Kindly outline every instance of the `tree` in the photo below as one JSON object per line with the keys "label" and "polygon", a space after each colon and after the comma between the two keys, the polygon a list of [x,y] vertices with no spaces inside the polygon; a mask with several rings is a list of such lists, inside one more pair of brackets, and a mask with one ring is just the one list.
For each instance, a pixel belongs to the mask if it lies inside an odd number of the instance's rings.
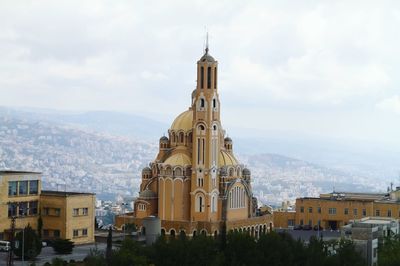
{"label": "tree", "polygon": [[55,239],[53,243],[53,250],[58,254],[71,254],[74,247],[74,245],[72,241],[68,239]]}
{"label": "tree", "polygon": [[[18,257],[22,258],[22,253],[24,253],[24,259],[33,259],[37,257],[40,253],[42,248],[42,244],[40,239],[36,233],[29,224],[23,229],[25,231],[21,232],[23,231],[17,233],[16,237],[16,241],[18,241],[18,247],[14,249],[14,254]],[[23,249],[24,252],[22,252],[22,247]]]}
{"label": "tree", "polygon": [[37,229],[39,238],[42,239],[42,233],[43,225],[43,221],[41,216],[39,216],[38,221]]}
{"label": "tree", "polygon": [[109,265],[111,265],[110,260],[111,260],[112,252],[112,228],[110,227],[108,232],[107,241],[106,255],[106,259]]}
{"label": "tree", "polygon": [[391,266],[400,265],[400,239],[397,235],[397,237],[391,238],[389,237],[384,240],[379,246],[378,260],[378,264],[381,266]]}

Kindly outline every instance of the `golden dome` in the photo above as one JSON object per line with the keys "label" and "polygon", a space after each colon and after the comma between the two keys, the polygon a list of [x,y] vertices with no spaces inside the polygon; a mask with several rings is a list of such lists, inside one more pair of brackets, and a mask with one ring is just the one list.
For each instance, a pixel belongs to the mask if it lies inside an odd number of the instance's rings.
{"label": "golden dome", "polygon": [[219,165],[222,166],[234,166],[238,165],[238,163],[235,157],[231,154],[225,151],[221,150],[219,156]]}
{"label": "golden dome", "polygon": [[186,131],[188,131],[192,129],[193,115],[193,111],[191,110],[187,110],[179,115],[174,121],[171,126],[171,130],[177,131],[181,130]]}
{"label": "golden dome", "polygon": [[167,164],[174,166],[177,165],[183,166],[187,165],[191,165],[192,164],[190,159],[186,154],[182,153],[176,153],[168,158],[164,163]]}

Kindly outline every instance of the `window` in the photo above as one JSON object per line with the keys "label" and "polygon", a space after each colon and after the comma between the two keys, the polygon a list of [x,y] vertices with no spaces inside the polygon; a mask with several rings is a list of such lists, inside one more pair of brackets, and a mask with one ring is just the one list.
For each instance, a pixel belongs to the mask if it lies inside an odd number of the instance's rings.
{"label": "window", "polygon": [[387,217],[391,217],[392,216],[392,212],[393,211],[389,210],[387,212]]}
{"label": "window", "polygon": [[83,208],[83,215],[88,215],[88,208]]}
{"label": "window", "polygon": [[353,209],[353,215],[356,216],[358,215],[358,209],[354,208],[356,209]]}
{"label": "window", "polygon": [[217,210],[217,195],[214,194],[212,197],[211,202],[212,203],[211,206],[211,212],[216,212]]}
{"label": "window", "polygon": [[147,210],[146,209],[146,205],[143,203],[139,203],[138,206],[138,210],[143,211]]}
{"label": "window", "polygon": [[336,208],[329,208],[328,213],[331,215],[336,215]]}
{"label": "window", "polygon": [[362,215],[365,216],[367,215],[366,210],[367,209],[363,209],[362,211]]}
{"label": "window", "polygon": [[60,237],[60,230],[54,230],[53,235],[53,236],[57,238]]}
{"label": "window", "polygon": [[43,235],[46,237],[50,236],[49,235],[49,230],[45,229],[43,231]]}
{"label": "window", "polygon": [[218,88],[217,87],[217,68],[214,68],[214,89]]}
{"label": "window", "polygon": [[375,216],[380,216],[380,210],[376,210],[375,212]]}
{"label": "window", "polygon": [[244,189],[245,188],[236,186],[231,191],[229,195],[230,195],[230,208],[233,209],[240,208],[244,208],[246,205],[246,194]]}
{"label": "window", "polygon": [[33,180],[29,181],[29,194],[34,195],[38,194],[38,180]]}
{"label": "window", "polygon": [[17,194],[17,186],[18,182],[14,181],[10,181],[12,182],[9,182],[9,190],[8,192],[9,196],[16,196]]}
{"label": "window", "polygon": [[73,211],[73,216],[78,216],[79,214],[79,209],[78,208],[74,208]]}
{"label": "window", "polygon": [[311,226],[312,226],[312,219],[311,221],[310,219],[308,224]]}
{"label": "window", "polygon": [[199,212],[203,212],[204,210],[204,199],[202,195],[197,195],[196,200],[196,211]]}
{"label": "window", "polygon": [[33,201],[29,203],[29,209],[28,211],[29,215],[36,215],[38,212],[38,203],[37,201]]}
{"label": "window", "polygon": [[79,235],[79,231],[75,229],[74,231],[73,229],[73,237],[78,237]]}
{"label": "window", "polygon": [[201,67],[200,76],[200,84],[201,84],[200,86],[202,90],[204,87],[204,67]]}
{"label": "window", "polygon": [[200,176],[197,180],[197,186],[199,187],[203,187],[204,183],[204,179],[201,177]]}
{"label": "window", "polygon": [[16,216],[17,214],[17,208],[16,204],[9,204],[8,207],[8,217]]}
{"label": "window", "polygon": [[55,216],[60,216],[60,212],[61,212],[60,208],[55,208]]}
{"label": "window", "polygon": [[302,218],[300,221],[300,225],[303,225],[304,223]]}
{"label": "window", "polygon": [[86,229],[82,229],[82,236],[87,236],[88,232],[88,230]]}
{"label": "window", "polygon": [[312,213],[313,212],[313,208],[311,207],[309,207],[308,210],[309,213]]}
{"label": "window", "polygon": [[49,215],[50,211],[51,210],[47,207],[45,208],[43,208],[43,214],[45,215]]}
{"label": "window", "polygon": [[349,212],[348,208],[345,208],[344,210],[344,214],[347,215],[348,215],[348,210]]}
{"label": "window", "polygon": [[19,193],[17,194],[22,195],[27,195],[28,189],[28,181],[20,181],[18,182],[19,188]]}
{"label": "window", "polygon": [[295,226],[295,220],[293,219],[289,219],[288,222],[288,226]]}
{"label": "window", "polygon": [[321,207],[318,207],[317,209],[318,213],[321,213]]}
{"label": "window", "polygon": [[19,216],[25,216],[29,213],[27,213],[28,209],[28,203],[26,202],[20,202],[18,208],[19,206],[19,210],[18,212]]}
{"label": "window", "polygon": [[302,205],[300,208],[300,212],[303,213],[304,213],[304,207]]}
{"label": "window", "polygon": [[207,88],[210,89],[211,87],[211,67],[208,67],[207,70]]}
{"label": "window", "polygon": [[205,101],[202,97],[200,100],[200,107],[203,108],[205,107]]}

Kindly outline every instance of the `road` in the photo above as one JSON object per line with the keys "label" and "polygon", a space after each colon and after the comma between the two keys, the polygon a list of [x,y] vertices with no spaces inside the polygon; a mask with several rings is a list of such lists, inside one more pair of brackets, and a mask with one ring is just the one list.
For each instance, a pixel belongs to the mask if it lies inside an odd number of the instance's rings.
{"label": "road", "polygon": [[[67,261],[73,260],[78,261],[82,261],[89,253],[91,249],[95,249],[97,247],[98,250],[103,251],[107,248],[105,243],[99,243],[95,244],[85,245],[76,246],[74,249],[72,254],[66,255],[56,255],[51,247],[43,247],[41,254],[37,257],[35,261],[25,262],[25,265],[22,264],[22,261],[15,259],[13,264],[16,266],[27,266],[34,262],[37,266],[42,265],[47,262],[51,262],[51,260],[57,257]],[[7,259],[7,252],[0,252],[0,265],[2,266],[6,265]]]}

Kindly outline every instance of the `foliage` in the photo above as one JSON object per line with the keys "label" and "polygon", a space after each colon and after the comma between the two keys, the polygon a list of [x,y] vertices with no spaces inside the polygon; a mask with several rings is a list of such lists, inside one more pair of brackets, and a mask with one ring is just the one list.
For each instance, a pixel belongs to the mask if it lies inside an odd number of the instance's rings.
{"label": "foliage", "polygon": [[113,252],[109,265],[129,266],[130,265],[148,265],[146,256],[142,255],[144,254],[144,248],[135,241],[129,238],[128,238],[123,241],[122,240],[121,246],[117,251]]}
{"label": "foliage", "polygon": [[24,232],[17,232],[15,240],[18,241],[18,247],[14,249],[14,254],[18,257],[22,258],[22,247],[24,251],[24,259],[28,259],[30,260],[36,258],[40,253],[42,248],[42,244],[40,239],[39,237],[29,224],[24,228]]}
{"label": "foliage", "polygon": [[106,256],[106,258],[109,263],[107,264],[110,264],[110,262],[112,254],[112,230],[110,226],[107,238]]}
{"label": "foliage", "polygon": [[58,254],[71,254],[74,247],[74,245],[72,241],[68,239],[56,239],[52,244],[53,250]]}
{"label": "foliage", "polygon": [[39,216],[37,224],[37,230],[39,238],[42,239],[42,233],[43,225],[43,221],[41,216]]}
{"label": "foliage", "polygon": [[380,266],[391,266],[400,265],[400,239],[398,236],[392,238],[390,237],[386,238],[380,245],[379,247],[379,251],[378,262]]}
{"label": "foliage", "polygon": [[[106,260],[103,252],[100,252],[97,248],[95,249],[91,249],[89,254],[88,255],[84,260],[84,262],[85,266],[107,266]],[[110,263],[109,265],[111,265]]]}
{"label": "foliage", "polygon": [[137,231],[137,227],[136,226],[134,223],[128,223],[126,224],[125,225],[125,232],[130,233],[135,232]]}

